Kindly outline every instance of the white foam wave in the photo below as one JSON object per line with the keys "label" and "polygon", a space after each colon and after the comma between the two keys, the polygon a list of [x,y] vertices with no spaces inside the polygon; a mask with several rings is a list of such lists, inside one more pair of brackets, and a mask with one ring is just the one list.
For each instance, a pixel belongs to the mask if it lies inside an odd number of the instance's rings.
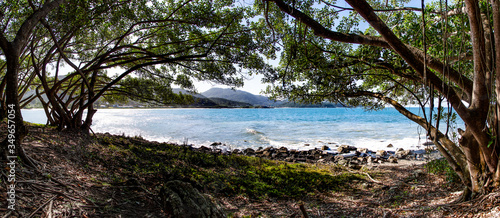
{"label": "white foam wave", "polygon": [[[372,150],[395,150],[399,148],[415,150],[424,148],[425,136],[420,139],[416,133],[415,126],[404,123],[390,122],[328,122],[304,121],[294,118],[293,122],[259,119],[248,121],[215,122],[208,119],[188,120],[184,117],[180,117],[183,113],[171,110],[142,110],[110,109],[108,110],[101,110],[96,114],[92,128],[94,132],[108,132],[114,134],[133,136],[140,136],[148,140],[181,144],[191,144],[196,147],[209,146],[214,142],[220,142],[227,145],[232,149],[244,149],[249,147],[254,148],[271,146],[276,147],[287,147],[291,149],[308,150],[306,149],[320,148],[325,145],[333,149],[338,145],[344,144]],[[27,110],[22,112],[28,117],[44,116],[43,110]],[[189,111],[194,114],[207,111],[200,110]],[[270,112],[257,110],[258,113]],[[365,120],[375,118],[365,117]],[[388,144],[394,145],[389,149]]]}
{"label": "white foam wave", "polygon": [[253,134],[254,135],[256,135],[263,134],[261,135],[265,134],[261,132],[254,129],[248,128],[246,128],[246,133]]}

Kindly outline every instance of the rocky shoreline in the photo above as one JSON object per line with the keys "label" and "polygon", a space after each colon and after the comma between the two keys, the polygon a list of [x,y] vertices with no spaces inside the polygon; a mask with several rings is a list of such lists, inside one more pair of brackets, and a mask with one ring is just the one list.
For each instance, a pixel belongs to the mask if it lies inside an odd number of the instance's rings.
{"label": "rocky shoreline", "polygon": [[354,169],[358,169],[365,165],[370,165],[388,163],[397,164],[402,161],[407,161],[422,162],[441,158],[441,154],[437,151],[433,145],[426,144],[426,149],[416,150],[405,150],[401,147],[395,151],[391,151],[381,150],[373,151],[366,148],[358,148],[348,145],[337,145],[333,148],[324,145],[321,149],[317,148],[306,150],[289,149],[285,147],[276,148],[271,146],[266,148],[260,147],[257,149],[247,148],[243,150],[235,149],[230,151],[224,148],[227,147],[219,142],[211,143],[211,148],[204,146],[192,149],[205,153],[224,154],[228,155],[233,154],[250,156],[296,163],[333,163],[350,167]]}
{"label": "rocky shoreline", "polygon": [[[257,149],[250,148],[242,149],[229,149],[228,146],[220,142],[214,142],[209,147],[204,145],[197,147],[192,144],[175,144],[179,146],[187,147],[191,150],[204,153],[222,155],[229,155],[233,154],[264,158],[266,159],[284,161],[292,163],[314,163],[337,164],[349,167],[355,169],[359,169],[364,166],[370,166],[382,164],[407,165],[424,163],[424,162],[442,158],[442,156],[432,143],[424,143],[425,149],[413,150],[406,150],[399,148],[394,151],[386,150],[381,150],[373,151],[367,148],[359,148],[348,145],[341,145],[329,143],[330,147],[325,145],[320,148],[315,148],[307,150],[290,149],[286,147],[280,147],[278,148],[270,146],[265,148],[261,147]],[[111,133],[104,133],[103,136],[111,136]],[[393,148],[392,144],[388,144],[387,148]]]}

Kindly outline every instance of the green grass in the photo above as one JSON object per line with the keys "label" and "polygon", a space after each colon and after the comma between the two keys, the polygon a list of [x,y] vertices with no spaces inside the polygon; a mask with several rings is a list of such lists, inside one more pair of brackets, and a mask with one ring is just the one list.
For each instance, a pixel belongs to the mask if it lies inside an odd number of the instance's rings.
{"label": "green grass", "polygon": [[24,125],[34,127],[45,128],[49,128],[51,127],[44,124],[33,123],[25,121],[24,120]]}
{"label": "green grass", "polygon": [[[267,197],[286,198],[297,198],[317,193],[350,189],[350,185],[355,180],[363,180],[364,176],[354,173],[347,173],[340,168],[335,166],[304,164],[295,164],[278,161],[272,161],[260,158],[236,155],[218,155],[196,152],[184,147],[162,143],[148,142],[140,139],[120,136],[99,135],[98,140],[102,147],[89,153],[88,157],[94,158],[116,173],[125,174],[132,174],[143,178],[160,179],[159,183],[169,180],[179,180],[191,182],[195,187],[213,193],[227,196],[242,195],[257,198]],[[112,175],[113,180],[117,180],[118,175]]]}

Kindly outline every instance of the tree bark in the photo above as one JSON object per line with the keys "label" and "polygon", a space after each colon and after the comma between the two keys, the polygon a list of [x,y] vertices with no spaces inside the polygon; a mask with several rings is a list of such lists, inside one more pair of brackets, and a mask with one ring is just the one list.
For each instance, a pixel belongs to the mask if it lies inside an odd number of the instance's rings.
{"label": "tree bark", "polygon": [[466,0],[465,3],[471,29],[471,35],[473,51],[473,55],[474,71],[472,100],[469,108],[470,112],[470,117],[474,117],[467,124],[478,143],[478,147],[481,151],[482,155],[488,166],[491,173],[496,172],[498,161],[498,155],[492,146],[488,147],[490,139],[486,131],[487,127],[486,125],[489,108],[489,98],[487,77],[488,73],[486,53],[485,34],[481,20],[480,8],[477,1],[473,0]]}
{"label": "tree bark", "polygon": [[[495,137],[496,135],[495,145],[497,148],[500,147],[500,142],[499,144],[500,138],[500,106],[498,105],[500,102],[500,42],[500,0],[489,0],[492,6],[493,30],[495,52],[494,65],[495,78],[496,106],[496,118],[493,125],[495,128]],[[494,176],[495,186],[500,186],[500,164],[497,164],[497,168]]]}
{"label": "tree bark", "polygon": [[472,194],[471,198],[475,198],[475,195],[481,194],[485,193],[483,185],[485,184],[484,169],[486,166],[481,165],[481,156],[479,146],[473,135],[470,130],[467,129],[463,134],[462,132],[462,137],[460,140],[460,144],[466,156],[470,173],[471,187]]}
{"label": "tree bark", "polygon": [[[7,160],[9,156],[19,156],[24,163],[30,166],[35,166],[32,160],[25,154],[24,150],[21,145],[24,138],[28,133],[23,121],[20,105],[18,97],[18,73],[17,71],[19,67],[19,53],[10,42],[4,50],[5,55],[7,63],[7,70],[5,76],[5,80],[7,81],[6,88],[6,104],[7,108],[11,108],[13,113],[12,121],[14,121],[14,128],[15,132],[13,133],[14,139],[13,143],[9,142],[9,137],[7,137],[2,141],[1,146],[2,151],[3,159]],[[14,145],[15,149],[10,151],[9,145]],[[15,153],[11,152],[15,150]]]}
{"label": "tree bark", "polygon": [[[5,77],[6,83],[6,101],[7,107],[12,106],[14,112],[15,132],[14,134],[15,138],[14,142],[16,153],[15,155],[19,156],[24,163],[31,166],[35,166],[33,162],[27,155],[21,145],[24,138],[27,134],[27,129],[24,124],[22,116],[18,94],[18,80],[19,62],[21,51],[26,47],[28,39],[32,33],[37,23],[51,11],[65,1],[63,0],[55,0],[50,2],[46,2],[41,8],[33,12],[21,25],[15,36],[14,40],[10,43],[3,32],[0,32],[0,47],[3,51],[6,59],[7,69]],[[4,156],[8,150],[8,136],[2,141],[0,149],[2,150]]]}

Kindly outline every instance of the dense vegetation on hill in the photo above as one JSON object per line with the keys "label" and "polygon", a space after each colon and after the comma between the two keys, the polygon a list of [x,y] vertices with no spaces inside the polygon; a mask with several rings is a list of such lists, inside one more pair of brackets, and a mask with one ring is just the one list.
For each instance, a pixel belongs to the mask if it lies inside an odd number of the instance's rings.
{"label": "dense vegetation on hill", "polygon": [[208,98],[221,98],[233,101],[242,102],[248,103],[254,106],[278,106],[283,102],[276,102],[271,100],[267,97],[259,95],[255,95],[244,91],[230,89],[216,88],[212,88],[200,94]]}
{"label": "dense vegetation on hill", "polygon": [[[342,107],[342,105],[333,103],[311,104],[304,104],[287,101],[274,101],[265,96],[252,94],[244,91],[238,90],[219,88],[213,88],[201,93],[193,93],[186,90],[177,88],[178,89],[173,89],[173,92],[185,95],[192,95],[194,101],[184,104],[173,104],[167,105],[173,107],[200,108],[241,108],[264,107]],[[100,108],[105,107],[123,106],[125,105],[135,107],[164,107],[164,104],[153,104],[150,102],[142,102],[131,100],[126,98],[119,100],[113,99],[116,101],[110,102],[104,98],[96,102],[96,107]],[[30,108],[41,107],[40,99],[34,99],[29,105]],[[34,94],[34,91],[28,91],[27,95]],[[47,98],[41,98],[45,100]]]}

